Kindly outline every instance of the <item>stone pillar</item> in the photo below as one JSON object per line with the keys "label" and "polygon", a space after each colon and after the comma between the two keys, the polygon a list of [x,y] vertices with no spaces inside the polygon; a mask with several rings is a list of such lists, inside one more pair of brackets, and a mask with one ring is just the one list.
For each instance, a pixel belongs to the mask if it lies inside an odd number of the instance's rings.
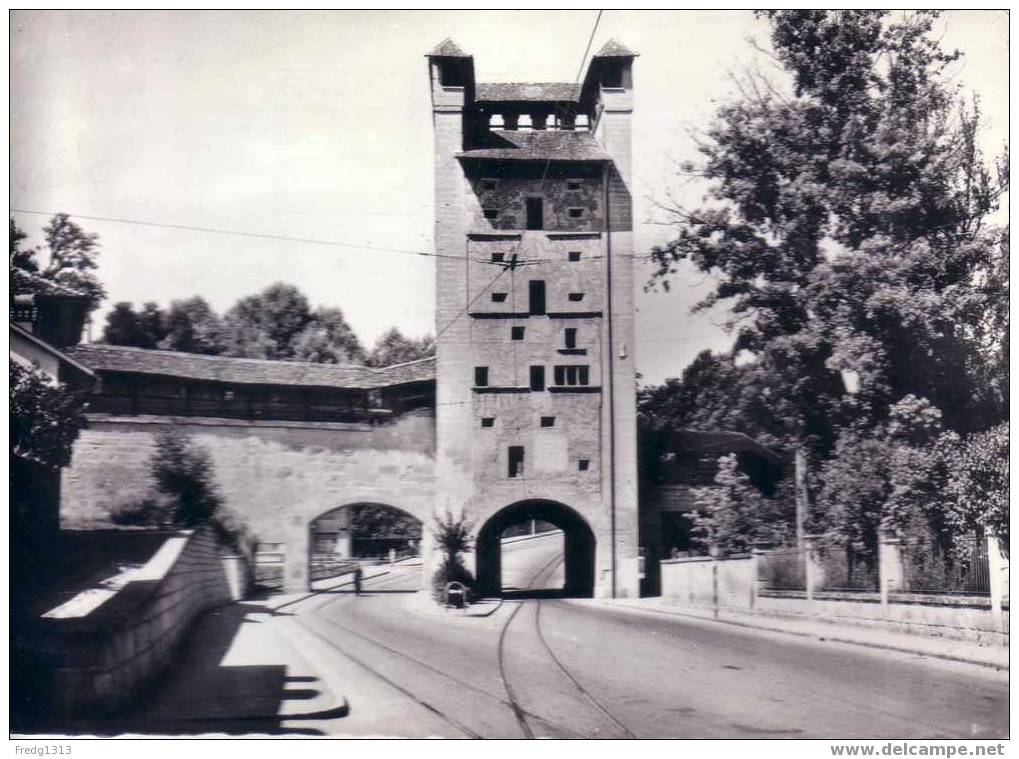
{"label": "stone pillar", "polygon": [[808,603],[813,601],[815,592],[823,586],[825,579],[825,571],[820,558],[820,544],[823,536],[817,535],[803,535],[803,559],[805,567],[805,590]]}
{"label": "stone pillar", "polygon": [[760,576],[760,556],[764,553],[763,549],[755,547],[751,549],[751,571],[752,579],[750,591],[750,606],[751,610],[756,609],[758,596],[763,587],[764,583]]}
{"label": "stone pillar", "polygon": [[1005,592],[1005,581],[1007,569],[1007,564],[1003,559],[1000,540],[996,534],[989,532],[986,536],[989,579],[989,587],[992,621],[995,631],[1005,633],[1003,607],[1003,599]]}
{"label": "stone pillar", "polygon": [[301,515],[294,515],[289,518],[286,527],[283,590],[288,593],[300,593],[309,591],[309,568],[310,526]]}
{"label": "stone pillar", "polygon": [[887,611],[889,600],[889,593],[898,590],[906,590],[905,586],[901,546],[902,540],[889,531],[881,530],[879,537],[878,560],[879,588],[882,607]]}

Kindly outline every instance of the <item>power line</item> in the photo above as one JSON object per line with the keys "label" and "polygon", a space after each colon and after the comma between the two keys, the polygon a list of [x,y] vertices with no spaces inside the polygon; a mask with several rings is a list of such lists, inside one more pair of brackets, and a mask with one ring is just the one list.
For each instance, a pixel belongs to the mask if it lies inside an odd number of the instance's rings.
{"label": "power line", "polygon": [[[460,256],[418,250],[397,248],[332,240],[326,240],[285,235],[277,235],[239,230],[233,230],[191,225],[163,223],[144,220],[97,216],[73,213],[67,213],[70,218],[133,225],[154,228],[169,229],[277,241],[319,245],[323,246],[388,252],[426,257],[447,258],[463,260]],[[55,212],[18,209],[10,209],[10,212],[34,215],[55,216]]]}

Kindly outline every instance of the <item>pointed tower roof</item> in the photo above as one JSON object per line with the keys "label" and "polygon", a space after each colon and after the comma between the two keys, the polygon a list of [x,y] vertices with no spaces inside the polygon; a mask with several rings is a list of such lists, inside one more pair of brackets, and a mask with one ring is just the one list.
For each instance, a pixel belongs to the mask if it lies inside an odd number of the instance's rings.
{"label": "pointed tower roof", "polygon": [[472,56],[464,51],[451,39],[447,37],[430,52],[425,57],[443,57],[466,58],[471,58]]}
{"label": "pointed tower roof", "polygon": [[616,57],[621,57],[630,58],[637,57],[639,54],[631,50],[612,38],[607,41],[599,51],[593,57],[597,58]]}

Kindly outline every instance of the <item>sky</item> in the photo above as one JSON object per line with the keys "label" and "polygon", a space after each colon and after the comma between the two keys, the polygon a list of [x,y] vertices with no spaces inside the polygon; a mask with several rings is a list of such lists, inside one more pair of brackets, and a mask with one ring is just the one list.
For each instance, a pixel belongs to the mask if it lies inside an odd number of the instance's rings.
{"label": "sky", "polygon": [[[84,219],[77,223],[101,237],[99,275],[110,295],[96,323],[115,301],[160,303],[201,294],[219,311],[279,280],[295,284],[316,305],[340,307],[362,342],[370,345],[391,325],[412,336],[434,333],[434,259],[376,249],[433,251],[433,158],[429,91],[424,54],[448,35],[474,56],[477,81],[574,81],[598,12],[594,11],[363,11],[359,12],[11,11],[10,205],[14,219],[38,243],[39,231],[53,212],[241,232],[244,236]],[[749,43],[768,44],[765,24],[746,11],[604,11],[594,33],[593,51],[613,37],[637,51],[633,132],[636,253],[671,236],[654,206],[671,190],[694,202],[705,188],[681,184],[673,162],[697,158],[691,134],[708,125],[718,104],[734,94],[733,75],[755,63],[776,74],[773,64]],[[647,383],[679,375],[700,350],[728,348],[721,312],[692,315],[689,309],[711,285],[700,273],[682,269],[669,293],[643,292],[650,270],[637,261],[637,368]],[[985,121],[982,145],[992,154],[1008,139],[1008,17],[1002,11],[956,11],[944,13],[937,26],[943,47],[966,54],[951,72],[965,90],[980,95]],[[341,243],[345,246],[255,237],[251,234]]]}

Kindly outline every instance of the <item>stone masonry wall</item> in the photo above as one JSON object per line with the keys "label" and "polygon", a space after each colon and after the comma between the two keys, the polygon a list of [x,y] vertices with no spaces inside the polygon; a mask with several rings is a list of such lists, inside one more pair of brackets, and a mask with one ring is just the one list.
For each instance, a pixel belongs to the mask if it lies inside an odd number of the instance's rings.
{"label": "stone masonry wall", "polygon": [[205,610],[239,599],[238,590],[230,581],[231,568],[226,565],[210,527],[171,537],[144,567],[109,599],[88,613],[43,620],[40,638],[46,641],[42,648],[60,653],[53,665],[54,714],[69,715],[110,711],[130,702],[151,679],[169,665],[180,641],[194,620]]}
{"label": "stone masonry wall", "polygon": [[322,513],[351,503],[372,502],[395,506],[425,521],[433,511],[435,427],[431,412],[415,412],[381,425],[234,421],[218,419],[148,417],[94,417],[75,445],[72,462],[63,474],[61,523],[65,527],[93,527],[109,524],[110,508],[117,503],[142,498],[152,487],[149,469],[156,433],[170,426],[186,431],[196,443],[210,450],[216,479],[227,506],[241,515],[261,542],[283,543],[286,556],[286,584],[297,591],[306,587],[309,522]]}

